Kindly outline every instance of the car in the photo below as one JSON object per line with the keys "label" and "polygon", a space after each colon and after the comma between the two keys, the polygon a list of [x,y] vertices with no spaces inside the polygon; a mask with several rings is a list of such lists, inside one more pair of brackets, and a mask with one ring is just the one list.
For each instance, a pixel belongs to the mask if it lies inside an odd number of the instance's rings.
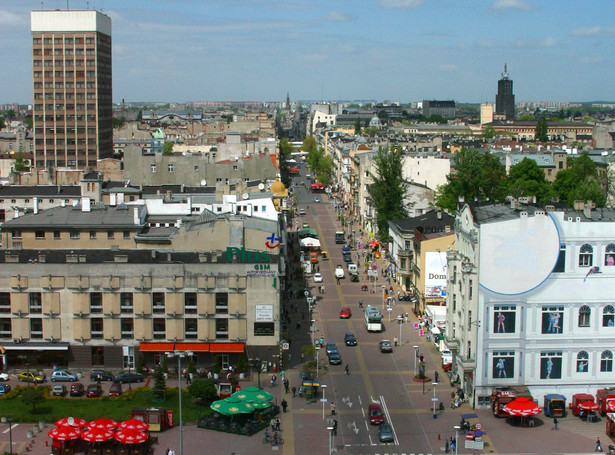
{"label": "car", "polygon": [[368,408],[368,412],[370,423],[376,425],[381,425],[384,421],[384,416],[380,404],[376,403],[371,403]]}
{"label": "car", "polygon": [[357,341],[356,337],[353,332],[349,332],[345,334],[345,342],[346,346],[355,346],[357,345]]}
{"label": "car", "polygon": [[379,436],[380,442],[394,442],[395,438],[394,437],[392,426],[386,423],[382,423],[379,428]]}
{"label": "car", "polygon": [[339,315],[341,319],[347,319],[351,317],[351,309],[348,307],[343,307],[340,311],[340,315]]}
{"label": "car", "polygon": [[350,276],[350,281],[353,282],[359,282],[359,275],[356,273],[351,273]]}
{"label": "car", "polygon": [[452,363],[452,353],[449,349],[445,349],[441,351],[442,364],[445,365]]}
{"label": "car", "polygon": [[332,342],[330,342],[326,344],[326,354],[328,355],[333,352],[338,352],[338,350],[336,344]]}
{"label": "car", "polygon": [[51,382],[74,382],[78,380],[77,375],[69,372],[65,370],[57,370],[52,373],[51,378],[50,377]]}
{"label": "car", "polygon": [[11,386],[8,384],[0,384],[0,395],[3,395],[7,393],[11,390]]}
{"label": "car", "polygon": [[306,173],[306,179],[311,179],[312,177],[310,173]]}
{"label": "car", "polygon": [[318,272],[314,274],[314,282],[317,283],[321,283],[323,282],[323,278],[321,273],[319,272]]}
{"label": "car", "polygon": [[301,208],[303,209],[299,209],[299,215],[302,216],[306,215],[306,213],[305,209]]}
{"label": "car", "polygon": [[45,382],[45,378],[43,374],[37,372],[27,371],[23,371],[18,374],[18,380],[24,382],[32,382],[36,384]]}
{"label": "car", "polygon": [[314,203],[320,203],[320,199],[318,197],[314,197],[313,200]]}
{"label": "car", "polygon": [[90,376],[90,380],[98,382],[99,381],[113,381],[114,377],[112,373],[108,371],[106,371],[99,369],[93,369],[95,370],[91,370]]}
{"label": "car", "polygon": [[71,383],[69,394],[73,397],[83,396],[85,392],[85,389],[82,383],[74,383],[72,385]]}
{"label": "car", "polygon": [[330,353],[329,356],[329,364],[334,365],[339,365],[343,362],[342,361],[341,357],[338,351]]}
{"label": "car", "polygon": [[102,396],[103,392],[102,387],[97,383],[92,383],[87,386],[86,393],[86,397],[90,398]]}
{"label": "car", "polygon": [[143,380],[143,375],[138,373],[123,372],[118,374],[114,377],[114,382],[123,383],[133,383],[142,382]]}
{"label": "car", "polygon": [[344,262],[347,264],[350,263],[352,263],[352,260],[351,253],[347,252],[344,252],[343,255]]}
{"label": "car", "polygon": [[9,380],[9,376],[8,373],[4,372],[0,373],[0,381],[5,382]]}
{"label": "car", "polygon": [[66,395],[67,391],[66,387],[63,385],[56,385],[54,386],[53,386],[51,391],[51,395],[56,396],[62,396],[62,397]]}
{"label": "car", "polygon": [[336,266],[335,273],[335,277],[338,279],[342,279],[345,277],[345,273],[343,268],[342,268],[341,264],[339,264]]}
{"label": "car", "polygon": [[380,351],[384,353],[387,352],[392,352],[393,350],[391,342],[388,340],[383,340],[379,342],[379,347]]}
{"label": "car", "polygon": [[122,384],[120,383],[113,383],[109,391],[109,396],[118,396],[122,394],[123,392]]}

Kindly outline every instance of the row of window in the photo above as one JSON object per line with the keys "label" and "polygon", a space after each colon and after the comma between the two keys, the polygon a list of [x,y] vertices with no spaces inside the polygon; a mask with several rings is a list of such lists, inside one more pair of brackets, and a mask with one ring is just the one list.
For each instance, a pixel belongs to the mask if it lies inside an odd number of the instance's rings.
{"label": "row of window", "polygon": [[[45,38],[40,38],[36,37],[32,39],[34,45],[45,44],[57,44],[95,44],[97,41],[95,37],[88,37],[84,38],[78,37],[59,37],[53,38],[49,37]],[[102,39],[105,37],[98,37],[98,43],[108,43],[111,41],[108,39]]]}
{"label": "row of window", "polygon": [[[35,239],[40,240],[45,240],[48,233],[45,231],[35,231]],[[71,230],[69,234],[70,239],[81,239],[81,231]],[[23,231],[11,231],[13,239],[23,239]],[[62,240],[61,231],[53,231],[53,240]],[[115,239],[116,235],[115,231],[105,231],[107,239]],[[93,240],[97,239],[97,235],[101,232],[93,231],[89,231],[89,238]],[[122,231],[122,239],[131,239],[131,231]]]}

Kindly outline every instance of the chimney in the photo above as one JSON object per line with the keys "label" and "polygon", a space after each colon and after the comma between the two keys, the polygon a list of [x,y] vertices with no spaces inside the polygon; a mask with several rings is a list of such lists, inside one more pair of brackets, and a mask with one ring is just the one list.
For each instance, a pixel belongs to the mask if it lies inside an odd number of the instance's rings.
{"label": "chimney", "polygon": [[440,220],[442,219],[442,212],[438,210],[437,213],[437,219]]}
{"label": "chimney", "polygon": [[117,194],[115,193],[110,193],[110,206],[116,206],[117,202]]}
{"label": "chimney", "polygon": [[135,226],[136,225],[140,225],[139,207],[134,207],[133,218]]}
{"label": "chimney", "polygon": [[15,220],[17,218],[19,218],[19,212],[18,208],[15,208],[14,211],[14,216]]}
{"label": "chimney", "polygon": [[33,200],[33,210],[34,214],[38,214],[39,210],[38,209],[38,197],[34,197]]}
{"label": "chimney", "polygon": [[591,219],[592,205],[591,201],[589,201],[584,205],[583,210],[584,216],[589,219]]}
{"label": "chimney", "polygon": [[91,210],[91,201],[89,197],[82,197],[81,203],[82,205],[82,212],[90,212]]}
{"label": "chimney", "polygon": [[579,211],[584,209],[584,206],[585,204],[583,200],[576,200],[573,202],[573,206],[574,210],[578,210]]}

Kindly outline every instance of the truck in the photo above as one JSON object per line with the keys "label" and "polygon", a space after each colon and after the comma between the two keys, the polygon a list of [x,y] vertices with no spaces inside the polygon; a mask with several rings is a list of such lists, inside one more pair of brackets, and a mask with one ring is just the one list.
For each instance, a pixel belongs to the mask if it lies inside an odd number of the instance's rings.
{"label": "truck", "polygon": [[338,244],[344,244],[345,242],[345,235],[344,231],[336,231],[335,234],[335,243]]}
{"label": "truck", "polygon": [[558,394],[546,394],[544,397],[544,406],[543,408],[545,417],[564,417],[566,412],[566,400],[565,396]]}
{"label": "truck", "polygon": [[344,270],[341,265],[338,264],[335,270],[335,277],[338,279],[343,279],[345,276]]}
{"label": "truck", "polygon": [[504,386],[502,387],[496,387],[492,389],[491,400],[491,404],[493,415],[497,417],[507,417],[510,415],[502,408],[507,404],[516,398],[521,396],[525,396],[531,399],[531,395],[526,387],[521,387],[515,388]]}
{"label": "truck", "polygon": [[596,395],[596,401],[600,407],[600,412],[602,416],[605,416],[607,412],[611,412],[607,408],[608,403],[615,400],[615,387],[609,387],[597,390]]}
{"label": "truck", "polygon": [[572,400],[570,404],[571,411],[574,416],[579,416],[582,410],[579,405],[587,401],[594,401],[593,395],[585,393],[577,393],[572,396]]}

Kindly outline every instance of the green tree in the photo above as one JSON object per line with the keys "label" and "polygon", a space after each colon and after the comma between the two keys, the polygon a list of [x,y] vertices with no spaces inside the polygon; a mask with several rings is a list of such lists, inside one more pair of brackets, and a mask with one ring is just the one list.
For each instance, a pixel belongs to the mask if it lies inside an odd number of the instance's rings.
{"label": "green tree", "polygon": [[553,184],[553,188],[556,195],[569,206],[573,206],[574,200],[581,200],[586,201],[591,200],[595,203],[597,207],[603,207],[606,202],[606,198],[602,189],[596,166],[589,156],[586,150],[580,156],[568,159],[567,168],[559,171]]}
{"label": "green tree", "polygon": [[143,373],[144,363],[144,358],[142,354],[140,354],[137,358],[136,366],[136,370],[137,372],[142,374]]}
{"label": "green tree", "polygon": [[[152,391],[154,398],[160,400],[164,400],[166,393],[166,386],[165,371],[163,371],[163,367],[159,366],[154,373],[154,382],[153,386]],[[162,357],[166,359],[166,356]]]}
{"label": "green tree", "polygon": [[143,111],[144,110],[140,109],[137,114],[136,120],[138,121],[142,121],[142,117]]}
{"label": "green tree", "polygon": [[40,387],[36,386],[34,387],[28,387],[23,390],[20,395],[21,397],[21,401],[26,405],[32,406],[32,413],[36,413],[36,405],[44,401],[44,391],[42,386]]}
{"label": "green tree", "polygon": [[510,168],[508,176],[508,194],[517,198],[523,196],[536,196],[538,200],[543,202],[551,200],[551,185],[546,179],[544,171],[537,165],[536,161],[525,157],[522,161]]}
{"label": "green tree", "polygon": [[283,138],[280,142],[279,146],[280,168],[281,180],[283,184],[287,187],[289,187],[291,183],[290,174],[289,168],[290,168],[288,161],[291,159],[294,148],[289,142],[287,138]]}
{"label": "green tree", "polygon": [[210,403],[218,398],[218,394],[217,389],[215,383],[211,380],[203,378],[195,378],[192,382],[187,388],[191,396],[196,400],[203,404]]}
{"label": "green tree", "polygon": [[355,135],[360,135],[361,133],[361,123],[360,118],[357,118],[356,122],[355,120],[354,131]]}
{"label": "green tree", "polygon": [[0,115],[0,130],[5,128],[6,126],[6,124],[3,116],[2,118]]}
{"label": "green tree", "polygon": [[488,126],[483,129],[482,136],[486,139],[491,139],[495,137],[495,131],[493,127],[489,126]]}
{"label": "green tree", "polygon": [[113,116],[112,121],[113,128],[120,128],[124,125],[126,120],[125,117],[120,117],[118,118],[114,117]]}
{"label": "green tree", "polygon": [[[33,120],[31,115],[28,116],[23,119],[23,122],[29,130],[32,130],[33,128]],[[1,130],[1,126],[0,128]]]}
{"label": "green tree", "polygon": [[408,183],[403,177],[402,171],[403,165],[403,153],[398,149],[392,149],[380,147],[376,153],[374,160],[376,175],[370,173],[374,183],[369,186],[368,190],[372,204],[377,212],[376,222],[378,230],[378,238],[383,242],[388,242],[389,234],[388,222],[391,220],[407,218],[408,214],[405,205],[405,198],[408,188]]}
{"label": "green tree", "polygon": [[13,162],[13,167],[16,172],[24,172],[28,170],[29,168],[26,163],[22,153],[18,152],[15,156],[15,158]]}
{"label": "green tree", "polygon": [[541,118],[538,120],[535,131],[535,136],[536,140],[543,142],[547,142],[548,140],[548,126],[546,118],[544,114],[543,114]]}
{"label": "green tree", "polygon": [[10,109],[4,112],[4,116],[10,123],[10,121],[15,119],[16,118],[16,114],[14,110],[12,109]]}
{"label": "green tree", "polygon": [[164,373],[168,373],[168,365],[167,356],[165,355],[162,356],[161,365],[162,370]]}
{"label": "green tree", "polygon": [[162,154],[165,156],[172,156],[173,154],[173,149],[174,143],[170,141],[168,141],[164,143]]}

